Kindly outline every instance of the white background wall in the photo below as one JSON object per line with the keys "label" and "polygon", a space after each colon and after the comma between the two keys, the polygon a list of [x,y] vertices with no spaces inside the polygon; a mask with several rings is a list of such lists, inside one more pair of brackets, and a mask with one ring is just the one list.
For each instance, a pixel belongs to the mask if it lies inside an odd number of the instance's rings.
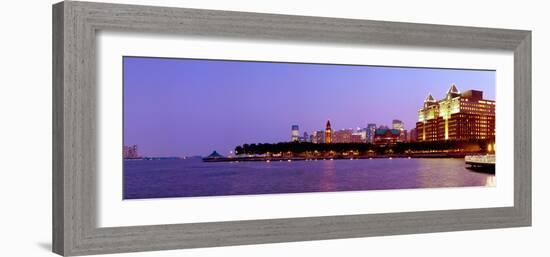
{"label": "white background wall", "polygon": [[[118,256],[362,256],[550,256],[548,245],[550,234],[550,174],[544,154],[550,146],[547,111],[550,107],[545,95],[550,93],[546,78],[549,69],[550,27],[546,24],[549,20],[545,1],[473,1],[469,0],[453,1],[422,0],[364,1],[341,0],[337,1],[301,0],[254,1],[250,0],[212,0],[174,1],[129,0],[116,2],[163,5],[199,8],[336,17],[505,28],[529,29],[533,32],[533,227],[521,228],[381,237],[245,246],[124,254]],[[2,200],[0,214],[0,256],[55,256],[50,252],[51,242],[51,6],[54,1],[7,1],[2,4],[1,20],[0,61],[0,195]]]}

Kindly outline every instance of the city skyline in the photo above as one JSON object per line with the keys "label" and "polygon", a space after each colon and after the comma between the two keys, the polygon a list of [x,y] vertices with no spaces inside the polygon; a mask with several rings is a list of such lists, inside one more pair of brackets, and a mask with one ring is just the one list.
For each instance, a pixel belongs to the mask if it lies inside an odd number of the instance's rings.
{"label": "city skyline", "polygon": [[[359,132],[365,132],[364,136],[363,141],[367,141],[366,138],[366,133],[368,130],[368,125],[376,125],[376,129],[397,129],[407,131],[408,129],[404,123],[396,119],[392,119],[392,126],[388,126],[387,124],[378,124],[370,123],[366,126],[361,127],[357,126],[358,127],[340,128],[332,128],[332,124],[330,129],[333,133],[337,133],[343,131],[349,131],[354,133]],[[320,127],[311,131],[307,131],[300,129],[300,123],[295,124],[291,125],[290,136],[290,142],[301,141],[299,142],[307,141],[311,141],[311,139],[307,139],[303,138],[305,132],[309,136],[313,136],[315,132],[325,132],[327,129],[326,124],[324,128]],[[398,128],[396,128],[396,121],[400,122],[401,126]],[[328,120],[326,122],[332,123],[332,121]],[[414,129],[414,126],[409,129]]]}
{"label": "city skyline", "polygon": [[405,131],[414,128],[418,117],[417,113],[424,98],[430,93],[439,99],[444,96],[449,85],[456,83],[463,88],[483,90],[487,99],[495,99],[495,77],[492,71],[336,65],[230,61],[124,57],[124,145],[139,145],[142,156],[179,156],[206,155],[215,150],[225,155],[236,146],[245,143],[273,143],[290,141],[290,130],[292,125],[299,125],[299,133],[323,130],[321,125],[330,119],[334,130],[364,128],[370,123],[392,127],[393,120],[403,121]]}

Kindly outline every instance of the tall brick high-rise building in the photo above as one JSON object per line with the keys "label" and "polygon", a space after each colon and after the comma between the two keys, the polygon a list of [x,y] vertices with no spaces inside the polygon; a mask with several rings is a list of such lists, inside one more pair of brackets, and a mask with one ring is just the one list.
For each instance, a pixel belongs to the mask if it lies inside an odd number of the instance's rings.
{"label": "tall brick high-rise building", "polygon": [[444,99],[436,101],[430,93],[424,101],[424,105],[418,112],[419,119],[416,125],[417,141],[433,141],[456,140],[481,139],[494,139],[495,135],[495,101],[483,99],[483,92],[476,90],[469,90],[461,93],[453,83]]}

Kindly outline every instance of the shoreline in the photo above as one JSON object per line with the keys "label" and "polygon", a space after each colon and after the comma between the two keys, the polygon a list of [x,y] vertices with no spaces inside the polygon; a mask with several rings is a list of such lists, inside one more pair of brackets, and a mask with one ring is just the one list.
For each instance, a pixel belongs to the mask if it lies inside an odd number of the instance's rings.
{"label": "shoreline", "polygon": [[228,157],[218,157],[212,158],[206,157],[201,159],[204,162],[234,162],[238,161],[249,162],[257,162],[261,161],[265,162],[276,161],[298,161],[321,160],[346,160],[369,159],[377,159],[400,158],[465,158],[466,155],[482,155],[487,153],[427,153],[425,154],[402,154],[380,155],[364,156],[366,155],[358,156],[344,156],[340,155],[336,156],[312,157],[268,157],[264,156]]}

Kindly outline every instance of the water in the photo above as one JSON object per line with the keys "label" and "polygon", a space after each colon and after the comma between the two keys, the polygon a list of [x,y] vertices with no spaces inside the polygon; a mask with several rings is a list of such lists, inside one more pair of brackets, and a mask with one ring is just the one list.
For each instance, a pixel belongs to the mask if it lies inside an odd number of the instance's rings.
{"label": "water", "polygon": [[481,186],[493,186],[495,182],[495,175],[467,170],[463,159],[407,159],[395,158],[388,159],[296,161],[292,162],[248,162],[230,163],[226,162],[206,163],[199,159],[176,160],[124,161],[124,199],[207,196],[288,193],[396,189]]}

